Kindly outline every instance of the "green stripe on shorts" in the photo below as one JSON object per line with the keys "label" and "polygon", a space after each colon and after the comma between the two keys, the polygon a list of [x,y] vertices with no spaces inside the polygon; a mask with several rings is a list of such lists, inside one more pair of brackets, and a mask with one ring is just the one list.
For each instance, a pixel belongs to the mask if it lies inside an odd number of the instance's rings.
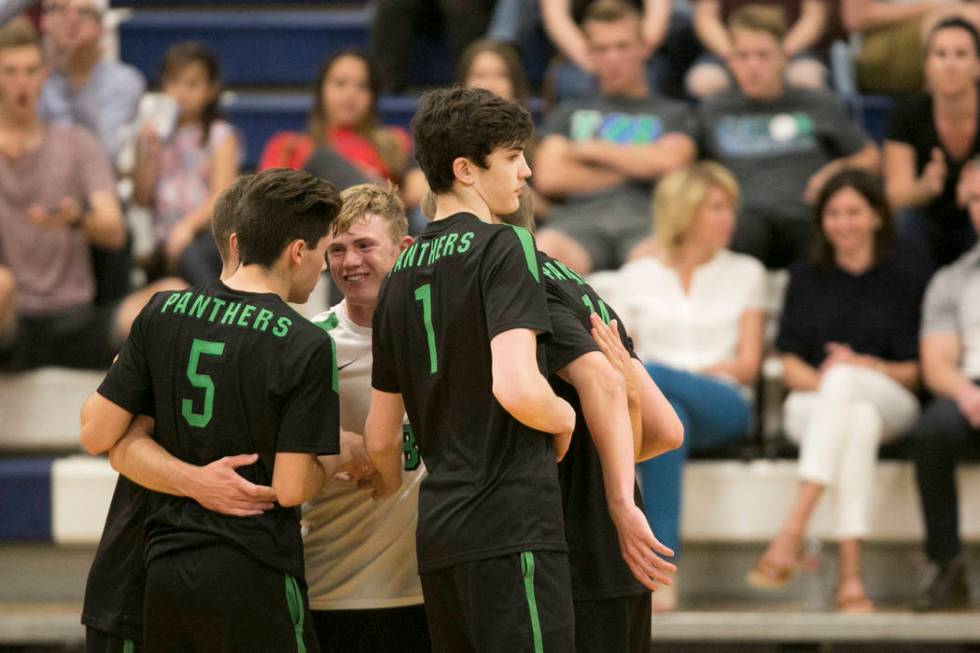
{"label": "green stripe on shorts", "polygon": [[285,589],[287,605],[289,610],[291,620],[293,624],[298,653],[306,653],[306,649],[303,635],[305,614],[304,605],[302,594],[297,582],[293,577],[287,574],[285,577]]}
{"label": "green stripe on shorts", "polygon": [[123,644],[122,653],[134,653],[135,649],[135,645],[133,640],[125,639]]}
{"label": "green stripe on shorts", "polygon": [[521,561],[526,597],[528,604],[530,616],[534,648],[534,653],[543,653],[544,649],[535,594],[534,583],[534,574],[535,566],[533,552],[521,552]]}

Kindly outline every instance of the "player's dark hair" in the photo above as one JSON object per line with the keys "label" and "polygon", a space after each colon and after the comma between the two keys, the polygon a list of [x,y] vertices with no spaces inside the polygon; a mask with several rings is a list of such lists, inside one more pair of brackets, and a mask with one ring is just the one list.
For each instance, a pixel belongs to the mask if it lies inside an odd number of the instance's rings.
{"label": "player's dark hair", "polygon": [[313,248],[325,236],[340,210],[342,203],[339,193],[332,184],[305,171],[276,168],[258,173],[247,185],[237,205],[239,218],[236,231],[241,265],[255,264],[271,268],[289,244],[296,240],[303,240],[308,248]]}
{"label": "player's dark hair", "polygon": [[840,191],[849,188],[861,195],[876,215],[879,221],[874,234],[874,254],[875,264],[879,263],[891,254],[894,236],[893,215],[885,193],[883,181],[879,176],[858,168],[845,168],[831,177],[823,186],[818,195],[815,208],[815,217],[818,236],[815,245],[815,261],[822,269],[831,269],[835,263],[834,249],[823,228],[823,216],[827,203]]}
{"label": "player's dark hair", "polygon": [[256,175],[250,174],[240,176],[222,192],[214,204],[211,222],[212,233],[222,261],[225,262],[229,256],[229,236],[235,232],[238,220],[238,205],[249,184]]}
{"label": "player's dark hair", "polygon": [[420,99],[419,108],[412,121],[412,128],[417,160],[432,191],[438,194],[448,192],[454,183],[453,160],[463,157],[485,169],[487,157],[497,148],[523,148],[532,135],[533,125],[529,112],[516,102],[505,100],[486,90],[453,87],[426,92]]}

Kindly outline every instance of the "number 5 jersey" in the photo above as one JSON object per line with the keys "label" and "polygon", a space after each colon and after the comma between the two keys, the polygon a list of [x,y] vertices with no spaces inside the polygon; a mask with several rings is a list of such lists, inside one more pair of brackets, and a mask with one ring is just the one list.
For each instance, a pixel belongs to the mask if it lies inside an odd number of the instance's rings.
{"label": "number 5 jersey", "polygon": [[[236,471],[252,483],[271,486],[276,453],[338,454],[338,382],[333,342],[328,335],[271,293],[253,293],[234,290],[216,281],[185,290],[159,293],[142,310],[121,353],[97,392],[132,413],[145,412],[144,406],[152,405],[156,440],[172,455],[190,464],[205,465],[228,455],[259,453],[258,462]],[[299,509],[278,506],[255,517],[231,517],[209,511],[188,497],[161,496],[151,517],[146,521],[147,561],[182,550],[213,544],[234,545],[264,564],[301,580],[304,576]]]}

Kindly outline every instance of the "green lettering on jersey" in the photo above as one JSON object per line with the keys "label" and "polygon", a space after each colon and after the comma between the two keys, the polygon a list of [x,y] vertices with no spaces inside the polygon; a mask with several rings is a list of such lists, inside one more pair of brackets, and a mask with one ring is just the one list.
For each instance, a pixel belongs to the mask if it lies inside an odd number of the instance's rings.
{"label": "green lettering on jersey", "polygon": [[238,312],[243,304],[236,302],[230,302],[227,307],[221,319],[220,323],[223,325],[228,325],[233,324]]}
{"label": "green lettering on jersey", "polygon": [[268,328],[271,318],[274,317],[274,313],[267,309],[261,308],[252,326],[252,328],[261,332],[265,332]]}
{"label": "green lettering on jersey", "polygon": [[547,261],[542,267],[542,270],[546,277],[556,281],[568,280],[558,267],[554,265],[551,261]]}
{"label": "green lettering on jersey", "polygon": [[213,307],[212,311],[209,316],[208,320],[210,323],[214,323],[221,308],[227,303],[225,300],[215,297],[213,299]]}
{"label": "green lettering on jersey", "polygon": [[273,326],[272,332],[274,336],[281,338],[287,335],[289,328],[292,323],[291,319],[284,317],[279,317],[274,328]]}
{"label": "green lettering on jersey", "polygon": [[168,308],[175,302],[180,298],[180,292],[174,292],[168,296],[161,308],[161,313],[165,313]]}
{"label": "green lettering on jersey", "polygon": [[413,267],[415,264],[415,259],[419,249],[419,243],[415,242],[405,253],[406,256],[405,261],[405,267]]}
{"label": "green lettering on jersey", "polygon": [[555,261],[556,265],[564,272],[566,276],[572,279],[579,285],[585,285],[586,283],[583,277],[568,267],[560,261]]}
{"label": "green lettering on jersey", "polygon": [[527,229],[513,225],[510,225],[516,234],[520,242],[525,255],[525,259],[528,269],[535,281],[540,282],[539,272],[536,254],[536,249],[533,237]]}
{"label": "green lettering on jersey", "polygon": [[416,265],[422,265],[425,260],[426,253],[430,246],[430,241],[423,241],[420,245],[419,253],[419,257]]}
{"label": "green lettering on jersey", "polygon": [[421,460],[414,433],[410,424],[404,422],[402,430],[403,440],[402,438],[403,469],[407,471],[414,471],[419,467]]}
{"label": "green lettering on jersey", "polygon": [[189,303],[192,296],[192,292],[184,292],[181,296],[179,301],[175,305],[173,309],[173,313],[177,313],[186,314],[187,308]]}
{"label": "green lettering on jersey", "polygon": [[444,251],[444,255],[448,256],[453,255],[457,253],[455,248],[456,242],[458,238],[458,234],[454,233],[450,233],[446,235],[446,241]]}
{"label": "green lettering on jersey", "polygon": [[401,252],[397,258],[395,263],[391,270],[391,272],[397,271],[402,267],[406,257],[408,250],[406,250]]}
{"label": "green lettering on jersey", "polygon": [[249,327],[249,319],[256,309],[256,307],[251,305],[246,304],[242,310],[241,314],[238,319],[237,325],[241,327]]}
{"label": "green lettering on jersey", "polygon": [[475,234],[472,232],[466,232],[460,236],[460,244],[457,249],[457,253],[463,253],[467,252],[470,248],[472,240]]}
{"label": "green lettering on jersey", "polygon": [[203,319],[203,315],[212,298],[205,295],[197,295],[190,310],[190,315],[199,319]]}

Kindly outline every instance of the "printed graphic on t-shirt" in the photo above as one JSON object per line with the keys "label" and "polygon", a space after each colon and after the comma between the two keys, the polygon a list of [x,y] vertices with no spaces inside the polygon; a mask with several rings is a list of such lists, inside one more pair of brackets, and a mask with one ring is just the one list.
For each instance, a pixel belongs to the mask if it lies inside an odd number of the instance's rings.
{"label": "printed graphic on t-shirt", "polygon": [[814,149],[818,146],[814,122],[810,116],[802,112],[766,115],[723,116],[714,127],[715,138],[719,150],[723,156],[743,157],[752,156],[767,156],[795,152],[806,152]]}
{"label": "printed graphic on t-shirt", "polygon": [[570,140],[577,142],[594,139],[620,144],[645,144],[654,142],[664,134],[663,122],[659,116],[651,114],[630,114],[618,112],[604,113],[600,111],[583,109],[573,112],[571,120]]}

